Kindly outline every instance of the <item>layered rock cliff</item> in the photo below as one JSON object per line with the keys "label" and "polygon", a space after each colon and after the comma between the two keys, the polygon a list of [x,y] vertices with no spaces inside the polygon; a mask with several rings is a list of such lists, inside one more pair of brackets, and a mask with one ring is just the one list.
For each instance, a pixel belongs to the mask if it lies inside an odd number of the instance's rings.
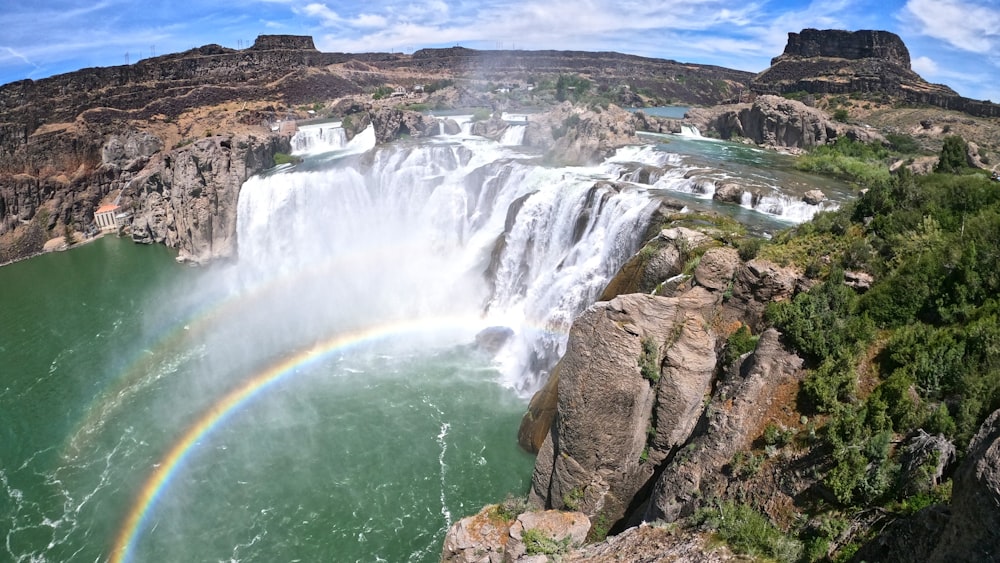
{"label": "layered rock cliff", "polygon": [[813,94],[847,94],[867,96],[888,100],[925,104],[962,111],[980,117],[1000,117],[1000,105],[964,98],[947,86],[929,83],[911,70],[909,51],[898,35],[886,31],[866,30],[854,31],[805,29],[797,33],[791,31],[784,52],[771,60],[771,66],[756,76],[750,86],[754,92],[762,94],[786,94],[796,92],[807,92]]}
{"label": "layered rock cliff", "polygon": [[[634,89],[689,103],[713,103],[727,98],[752,75],[740,71],[618,54],[551,51],[477,51],[463,48],[422,50],[410,56],[398,53],[322,53],[308,36],[260,36],[251,48],[238,50],[212,45],[114,67],[91,68],[35,81],[25,80],[0,86],[0,263],[31,255],[65,228],[86,232],[94,224],[93,212],[103,203],[111,203],[127,183],[123,196],[137,220],[138,240],[162,242],[182,249],[182,257],[198,260],[231,253],[233,237],[229,195],[216,200],[213,185],[227,185],[270,164],[260,158],[281,149],[273,137],[288,137],[290,130],[271,131],[279,122],[307,115],[295,106],[329,103],[339,116],[351,112],[363,95],[388,84],[405,87],[447,79],[462,79],[474,84],[530,71],[536,76],[578,73],[601,87],[620,88],[630,103],[640,101]],[[589,132],[563,123],[564,115],[558,123],[535,124],[530,138],[564,163],[591,162],[618,141],[597,139],[596,128],[620,127],[615,136],[630,137],[635,127],[619,118],[598,117]],[[401,134],[431,134],[436,123],[417,114],[373,114],[383,141]],[[109,166],[105,153],[116,151],[114,138],[135,137],[136,130],[158,140],[144,145],[141,159]],[[491,98],[464,85],[455,101],[488,104]],[[223,137],[212,148],[203,142],[168,159],[166,151],[216,136]],[[235,164],[235,172],[220,173],[224,160]],[[194,193],[190,200],[178,197],[179,193]],[[354,125],[364,126],[372,121],[367,117]],[[550,135],[556,127],[566,138]],[[196,203],[206,196],[212,203]],[[138,178],[143,187],[130,183]]]}

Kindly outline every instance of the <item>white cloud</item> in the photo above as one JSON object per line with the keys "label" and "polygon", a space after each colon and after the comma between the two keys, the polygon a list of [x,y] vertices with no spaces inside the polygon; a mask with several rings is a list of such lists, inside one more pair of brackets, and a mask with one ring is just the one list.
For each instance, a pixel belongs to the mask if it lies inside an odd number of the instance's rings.
{"label": "white cloud", "polygon": [[930,58],[925,56],[919,56],[911,60],[911,69],[925,78],[937,76],[939,68],[936,62]]}
{"label": "white cloud", "polygon": [[918,25],[920,33],[946,42],[955,48],[979,54],[988,54],[1000,47],[1000,7],[993,7],[962,0],[907,0],[902,18]]}

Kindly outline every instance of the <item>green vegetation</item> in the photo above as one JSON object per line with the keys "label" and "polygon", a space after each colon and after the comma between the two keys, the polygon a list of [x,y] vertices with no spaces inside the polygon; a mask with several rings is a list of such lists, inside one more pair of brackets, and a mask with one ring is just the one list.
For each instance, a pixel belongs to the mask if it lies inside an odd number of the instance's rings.
{"label": "green vegetation", "polygon": [[72,228],[69,224],[65,224],[63,238],[64,242],[67,246],[71,246],[77,242],[75,238],[74,233]]}
{"label": "green vegetation", "polygon": [[508,493],[504,501],[492,507],[489,512],[489,515],[492,519],[504,522],[512,522],[518,515],[527,510],[527,500],[523,497],[516,497]]}
{"label": "green vegetation", "polygon": [[643,377],[654,384],[658,382],[660,378],[659,351],[657,344],[651,337],[645,337],[641,340],[642,350],[639,360],[640,371]]}
{"label": "green vegetation", "polygon": [[393,89],[391,87],[383,85],[375,88],[372,93],[372,98],[375,100],[379,100],[389,96],[393,93]]}
{"label": "green vegetation", "polygon": [[749,328],[745,325],[741,325],[735,332],[728,337],[723,353],[722,364],[727,366],[732,364],[742,355],[755,349],[759,337],[752,334]]}
{"label": "green vegetation", "polygon": [[967,167],[967,161],[966,157],[968,149],[967,143],[960,137],[952,135],[945,138],[939,160],[935,168],[935,172],[942,173],[956,173],[960,172]]}
{"label": "green vegetation", "polygon": [[580,487],[575,487],[567,493],[563,495],[563,502],[565,509],[572,511],[577,511],[581,508],[584,497],[584,490]]}
{"label": "green vegetation", "polygon": [[555,84],[556,98],[560,102],[568,100],[573,101],[579,101],[585,96],[591,85],[590,81],[577,75],[572,75],[560,74]]}
{"label": "green vegetation", "polygon": [[489,120],[492,115],[492,111],[488,108],[477,108],[474,112],[471,118],[472,122]]}
{"label": "green vegetation", "polygon": [[836,121],[846,123],[849,117],[848,110],[841,108],[837,109],[833,112],[833,119]]}
{"label": "green vegetation", "polygon": [[852,140],[842,135],[832,144],[818,146],[809,153],[798,159],[795,166],[800,170],[837,177],[863,184],[868,184],[874,181],[886,180],[890,177],[886,161],[890,152],[879,143],[868,144]]}
{"label": "green vegetation", "polygon": [[299,157],[295,156],[284,153],[279,152],[274,154],[273,161],[276,166],[284,164],[298,164],[303,160]]}
{"label": "green vegetation", "polygon": [[[962,449],[988,414],[1000,407],[1000,225],[1000,190],[981,174],[964,174],[964,142],[955,137],[942,150],[942,168],[958,173],[918,177],[905,172],[866,184],[868,191],[854,204],[775,238],[775,247],[821,247],[832,266],[809,292],[770,306],[766,316],[813,365],[801,388],[800,407],[805,411],[830,415],[819,436],[819,446],[829,453],[832,463],[822,482],[843,507],[863,508],[878,505],[908,510],[931,501],[911,493],[911,487],[899,482],[899,464],[892,444],[918,428],[944,435]],[[849,266],[871,273],[876,281],[863,295],[846,286],[842,268]],[[936,500],[947,494],[938,490]]]}
{"label": "green vegetation", "polygon": [[567,536],[559,541],[549,537],[539,529],[533,528],[522,531],[522,540],[528,555],[557,555],[565,553],[569,551],[571,547],[571,537]]}
{"label": "green vegetation", "polygon": [[700,509],[695,516],[695,521],[704,528],[712,531],[736,552],[754,557],[761,557],[789,563],[799,561],[803,553],[803,544],[796,539],[787,535],[777,528],[764,516],[748,505],[725,502],[715,507]]}
{"label": "green vegetation", "polygon": [[[810,290],[768,307],[765,319],[782,332],[784,340],[805,358],[808,371],[799,391],[798,406],[806,430],[768,425],[756,446],[765,450],[738,452],[729,463],[729,474],[738,479],[755,479],[772,453],[786,447],[808,447],[824,461],[816,468],[822,500],[808,510],[808,523],[793,527],[799,541],[785,537],[747,506],[724,504],[700,514],[700,518],[736,549],[757,556],[784,559],[783,552],[805,561],[826,560],[829,550],[836,549],[836,561],[854,554],[864,537],[843,537],[855,515],[876,508],[903,515],[950,498],[950,481],[936,486],[931,479],[937,461],[931,458],[913,477],[902,478],[899,444],[918,429],[947,437],[962,451],[987,415],[1000,407],[1000,235],[1000,189],[981,173],[972,173],[965,165],[965,142],[955,136],[942,150],[941,172],[919,177],[905,171],[854,176],[865,191],[857,201],[834,212],[819,213],[812,221],[779,234],[757,250],[761,258],[798,266],[816,281]],[[888,150],[842,140],[819,156],[881,163]],[[728,364],[753,347],[750,331],[743,326],[728,338],[721,358]],[[845,284],[846,270],[866,272],[875,280],[865,292]],[[889,138],[893,151],[919,150],[909,136]],[[775,540],[778,548],[762,547]]]}

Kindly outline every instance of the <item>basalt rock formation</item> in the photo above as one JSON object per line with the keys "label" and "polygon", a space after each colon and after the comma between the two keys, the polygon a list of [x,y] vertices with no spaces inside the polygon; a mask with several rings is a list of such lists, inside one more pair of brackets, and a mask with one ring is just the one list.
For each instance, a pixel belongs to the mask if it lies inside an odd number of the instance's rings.
{"label": "basalt rock formation", "polygon": [[[786,349],[773,329],[762,332],[756,350],[731,366],[720,365],[727,334],[745,323],[759,328],[763,306],[772,300],[790,298],[799,286],[795,275],[782,279],[779,267],[762,260],[741,262],[734,249],[722,246],[709,235],[674,227],[647,244],[646,261],[630,274],[625,267],[622,275],[637,280],[612,282],[601,301],[589,308],[574,322],[566,351],[545,388],[535,397],[521,427],[522,445],[534,446],[547,425],[536,463],[528,502],[537,507],[580,510],[592,519],[618,527],[654,520],[672,521],[691,514],[708,495],[721,496],[729,486],[727,467],[736,452],[748,449],[775,415],[778,399],[796,388],[803,374],[801,359]],[[662,284],[667,277],[676,277],[677,267],[661,268],[652,258],[670,248],[668,255],[685,255],[700,247],[704,254],[692,274],[673,284]],[[659,278],[654,295],[639,293],[615,295],[612,286],[625,290],[647,278]],[[772,494],[775,504],[787,502],[788,494],[775,490]]]}
{"label": "basalt rock formation", "polygon": [[964,98],[946,86],[927,82],[911,69],[909,52],[902,40],[896,35],[886,31],[866,30],[854,31],[805,29],[798,33],[790,33],[784,53],[771,60],[771,66],[753,79],[750,89],[759,94],[786,94],[796,92],[805,92],[813,94],[857,94],[888,100],[931,105],[965,112],[980,117],[1000,117],[1000,105]]}
{"label": "basalt rock formation", "polygon": [[[522,446],[539,449],[528,499],[532,508],[582,511],[594,524],[590,535],[612,532],[606,541],[566,552],[563,560],[621,560],[621,550],[627,550],[630,560],[673,560],[669,554],[688,553],[695,560],[718,561],[718,555],[691,553],[700,540],[693,530],[673,527],[668,534],[647,523],[681,521],[705,506],[725,500],[751,504],[779,525],[790,525],[797,507],[825,494],[821,474],[829,468],[824,454],[793,447],[754,458],[769,432],[808,432],[794,402],[807,372],[804,360],[785,345],[779,332],[761,322],[766,303],[792,298],[810,284],[801,274],[761,259],[741,260],[735,250],[706,235],[674,227],[649,242],[634,267],[624,267],[600,301],[581,314],[572,327],[566,352],[545,386],[534,398],[521,426]],[[952,468],[956,448],[944,438],[919,432],[901,441],[901,478],[917,490],[930,490],[954,471],[951,503],[932,506],[907,517],[889,516],[883,511],[865,511],[852,523],[854,537],[864,537],[864,530],[880,530],[857,554],[855,561],[1000,561],[1000,411],[983,423],[957,470]],[[759,336],[754,349],[734,359],[726,351],[728,335],[744,324]],[[689,275],[677,275],[678,266],[663,268],[653,259],[659,254],[688,256],[699,248],[704,254]],[[651,292],[619,294],[658,279]]]}
{"label": "basalt rock formation", "polygon": [[723,139],[745,138],[759,145],[771,148],[797,148],[806,149],[829,143],[842,136],[864,142],[882,140],[881,135],[870,129],[837,122],[829,118],[825,112],[796,101],[773,95],[760,95],[751,103],[722,105],[709,108],[695,108],[688,113],[687,120],[703,131],[715,131]]}

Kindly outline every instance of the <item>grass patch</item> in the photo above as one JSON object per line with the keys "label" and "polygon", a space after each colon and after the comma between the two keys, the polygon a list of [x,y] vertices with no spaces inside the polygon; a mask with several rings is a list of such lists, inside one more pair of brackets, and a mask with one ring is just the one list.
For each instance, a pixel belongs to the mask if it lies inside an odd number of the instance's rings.
{"label": "grass patch", "polygon": [[796,539],[788,536],[771,523],[766,517],[747,505],[725,502],[717,507],[705,508],[698,511],[695,516],[696,521],[703,527],[712,531],[736,552],[754,557],[763,557],[782,562],[798,562],[803,554],[803,544]]}
{"label": "grass patch", "polygon": [[522,534],[522,543],[523,541],[527,555],[558,555],[568,552],[571,547],[571,537],[567,536],[560,540],[555,540],[539,530],[535,528],[524,530]]}

